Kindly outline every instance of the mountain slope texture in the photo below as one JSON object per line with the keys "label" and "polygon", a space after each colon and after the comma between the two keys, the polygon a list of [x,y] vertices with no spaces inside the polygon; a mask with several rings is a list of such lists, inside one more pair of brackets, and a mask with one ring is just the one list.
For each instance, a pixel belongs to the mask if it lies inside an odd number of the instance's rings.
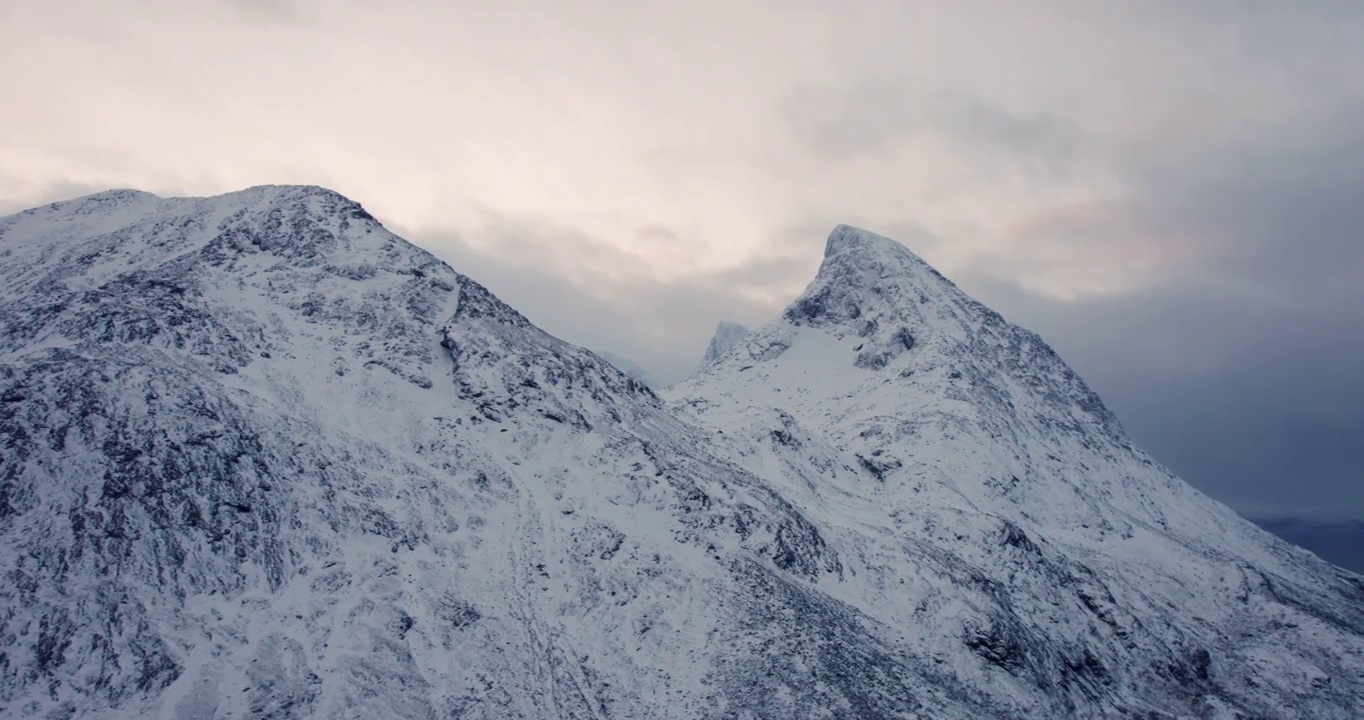
{"label": "mountain slope texture", "polygon": [[1195,491],[1131,445],[1114,416],[1037,336],[1006,323],[893,241],[843,225],[832,233],[818,277],[778,320],[747,335],[662,397],[592,353],[549,336],[475,282],[387,231],[356,203],[319,187],[260,187],[218,197],[166,199],[133,191],[108,192],[0,218],[0,717],[56,718],[747,718],[1360,717],[1364,685],[1364,581],[1268,535]]}

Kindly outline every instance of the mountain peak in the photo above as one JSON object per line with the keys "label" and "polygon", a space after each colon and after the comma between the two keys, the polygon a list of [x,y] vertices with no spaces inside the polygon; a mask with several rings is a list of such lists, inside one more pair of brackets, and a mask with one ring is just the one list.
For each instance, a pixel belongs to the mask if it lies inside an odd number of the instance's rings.
{"label": "mountain peak", "polygon": [[830,233],[827,239],[824,255],[826,259],[841,253],[856,250],[877,250],[883,252],[908,252],[902,244],[890,238],[868,230],[847,224],[839,224]]}
{"label": "mountain peak", "polygon": [[91,194],[73,199],[80,201],[120,201],[144,199],[160,199],[160,197],[150,192],[131,188],[116,188]]}
{"label": "mountain peak", "polygon": [[62,213],[74,215],[104,215],[124,207],[159,201],[163,199],[149,192],[133,189],[112,189],[69,199],[52,202],[46,205],[28,209],[18,214],[23,215]]}
{"label": "mountain peak", "polygon": [[728,321],[720,321],[717,326],[713,336],[709,343],[701,362],[701,367],[708,366],[731,349],[750,333],[749,328],[740,324]]}
{"label": "mountain peak", "polygon": [[317,185],[299,184],[268,184],[253,186],[231,193],[226,196],[252,197],[280,201],[295,201],[312,197],[324,197],[337,199],[350,203],[356,203],[337,191]]}
{"label": "mountain peak", "polygon": [[828,236],[823,261],[814,280],[802,295],[785,313],[791,323],[821,325],[863,319],[864,314],[878,307],[925,301],[926,297],[943,295],[942,289],[955,287],[933,268],[899,242],[874,232],[841,223]]}
{"label": "mountain peak", "polygon": [[900,242],[891,238],[872,231],[846,224],[839,224],[830,233],[827,239],[824,254],[824,266],[836,258],[850,256],[859,260],[859,264],[878,264],[884,267],[895,268],[903,268],[914,267],[931,269],[925,261]]}
{"label": "mountain peak", "polygon": [[883,286],[888,281],[903,281],[920,287],[933,286],[947,286],[955,290],[955,286],[928,263],[897,240],[868,230],[840,223],[828,235],[823,259],[812,288],[824,281],[837,281],[843,285],[866,286]]}
{"label": "mountain peak", "polygon": [[[775,366],[753,369],[745,377],[754,388],[765,384],[751,379],[790,366],[797,373],[833,373],[853,383],[874,383],[878,399],[892,395],[888,382],[904,389],[906,403],[923,403],[922,392],[949,403],[972,407],[971,417],[1003,421],[1015,414],[1010,408],[1028,406],[1053,427],[1066,427],[1121,446],[1128,443],[1117,420],[1093,392],[1039,336],[1007,322],[1001,315],[975,300],[900,243],[879,234],[841,224],[829,236],[825,257],[816,277],[776,322],[754,332],[744,341],[748,355],[717,360],[709,375],[720,376],[752,366],[752,360]],[[875,375],[847,372],[848,365]],[[827,411],[827,396],[814,405]],[[853,416],[863,411],[859,406],[848,408]]]}

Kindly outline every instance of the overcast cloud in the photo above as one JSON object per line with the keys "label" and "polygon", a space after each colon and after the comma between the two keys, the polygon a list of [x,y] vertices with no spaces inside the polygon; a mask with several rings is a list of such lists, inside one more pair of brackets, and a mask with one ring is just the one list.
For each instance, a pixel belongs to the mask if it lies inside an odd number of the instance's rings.
{"label": "overcast cloud", "polygon": [[1357,2],[1040,0],[1025,2],[625,2],[618,0],[542,2],[48,0],[0,3],[0,212],[117,186],[202,196],[262,183],[315,183],[353,196],[396,230],[492,288],[546,328],[575,342],[635,359],[660,378],[677,379],[695,363],[719,319],[759,324],[776,316],[814,274],[828,229],[844,221],[895,236],[1008,317],[1039,331],[1100,391],[1141,444],[1198,486],[1249,514],[1364,517],[1364,42],[1364,5]]}

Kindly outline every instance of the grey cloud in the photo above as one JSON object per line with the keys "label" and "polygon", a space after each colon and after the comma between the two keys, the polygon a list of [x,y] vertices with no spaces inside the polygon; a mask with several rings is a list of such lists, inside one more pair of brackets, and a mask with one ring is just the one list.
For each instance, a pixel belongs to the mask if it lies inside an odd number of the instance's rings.
{"label": "grey cloud", "polygon": [[1256,153],[1208,159],[1197,180],[1180,182],[1166,173],[1147,178],[1146,194],[1155,223],[1181,227],[1199,235],[1216,253],[1217,267],[1208,269],[1219,274],[1243,277],[1290,296],[1288,301],[1303,302],[1359,293],[1364,283],[1364,168],[1364,114],[1348,120],[1347,136],[1326,139],[1320,145],[1295,153],[1282,152]]}
{"label": "grey cloud", "polygon": [[807,280],[813,275],[813,269],[818,263],[818,257],[812,258],[808,253],[804,256],[786,255],[759,256],[737,267],[727,269],[717,273],[713,277],[715,282],[723,283],[732,287],[760,290],[788,290],[800,281]]}
{"label": "grey cloud", "polygon": [[695,274],[670,281],[658,281],[644,261],[577,230],[526,217],[502,216],[489,224],[459,233],[398,232],[447,260],[453,267],[489,288],[545,330],[588,348],[609,352],[639,363],[662,382],[676,381],[696,367],[718,317],[756,326],[773,318],[785,301],[755,299],[751,292],[798,282],[802,264],[791,257],[760,255],[745,265],[720,272]]}
{"label": "grey cloud", "polygon": [[298,25],[308,23],[311,18],[309,10],[298,0],[226,0],[226,2],[248,20],[269,22],[273,24],[292,25]]}
{"label": "grey cloud", "polygon": [[1008,318],[1039,331],[1100,393],[1143,447],[1195,485],[1249,514],[1359,517],[1364,511],[1364,419],[1364,377],[1354,369],[1364,366],[1364,321],[1345,308],[1302,307],[1270,311],[1247,307],[1237,299],[1191,285],[1076,303],[1041,298],[1001,284],[966,278],[962,285],[1002,311]]}
{"label": "grey cloud", "polygon": [[676,245],[680,243],[681,239],[675,232],[665,226],[658,224],[649,224],[638,228],[635,232],[635,238],[649,242],[654,242],[671,245]]}
{"label": "grey cloud", "polygon": [[1171,238],[1194,247],[1164,249],[1176,257],[1156,284],[1117,296],[1066,303],[1024,293],[1006,279],[1017,274],[1007,261],[976,267],[963,283],[1009,316],[1041,331],[1107,398],[1141,444],[1197,485],[1251,514],[1364,516],[1364,510],[1364,374],[1364,230],[1364,126],[1346,116],[1315,128],[1315,136],[1300,149],[1223,148],[1189,155],[1177,164],[1132,169],[1131,195],[1091,216],[1093,224],[1039,223],[1030,228],[1035,243],[1071,251],[1087,238],[1096,253],[1126,254],[1137,237]]}
{"label": "grey cloud", "polygon": [[983,146],[986,150],[1013,153],[1033,171],[1063,172],[1083,149],[1083,135],[1077,128],[1054,116],[1046,115],[1026,115],[1013,112],[998,104],[963,93],[937,94],[933,119],[939,127],[948,129],[952,136],[964,142]]}
{"label": "grey cloud", "polygon": [[837,156],[884,154],[896,142],[927,136],[949,141],[960,151],[983,155],[1000,155],[1033,172],[1064,173],[1084,149],[1085,139],[1080,129],[1058,117],[1044,114],[1032,115],[1012,111],[998,103],[962,91],[924,91],[904,82],[880,81],[851,86],[807,85],[794,88],[782,101],[778,110],[798,140],[818,153]]}

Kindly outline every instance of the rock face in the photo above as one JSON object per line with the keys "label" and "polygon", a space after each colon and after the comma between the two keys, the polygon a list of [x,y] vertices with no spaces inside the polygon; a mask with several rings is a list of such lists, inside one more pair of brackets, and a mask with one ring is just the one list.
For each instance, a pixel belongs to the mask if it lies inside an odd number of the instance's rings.
{"label": "rock face", "polygon": [[699,367],[704,368],[713,363],[741,341],[751,331],[743,325],[727,321],[721,321],[718,325],[714,334],[706,349]]}
{"label": "rock face", "polygon": [[170,199],[113,191],[0,218],[0,714],[6,717],[327,718],[751,717],[1357,716],[1364,687],[1364,581],[1266,535],[1179,481],[1129,444],[1112,414],[1040,340],[970,300],[898,244],[849,227],[836,229],[818,278],[782,318],[753,334],[664,399],[593,354],[547,335],[479,285],[385,230],[357,204],[320,187],[263,187],[208,199]]}

